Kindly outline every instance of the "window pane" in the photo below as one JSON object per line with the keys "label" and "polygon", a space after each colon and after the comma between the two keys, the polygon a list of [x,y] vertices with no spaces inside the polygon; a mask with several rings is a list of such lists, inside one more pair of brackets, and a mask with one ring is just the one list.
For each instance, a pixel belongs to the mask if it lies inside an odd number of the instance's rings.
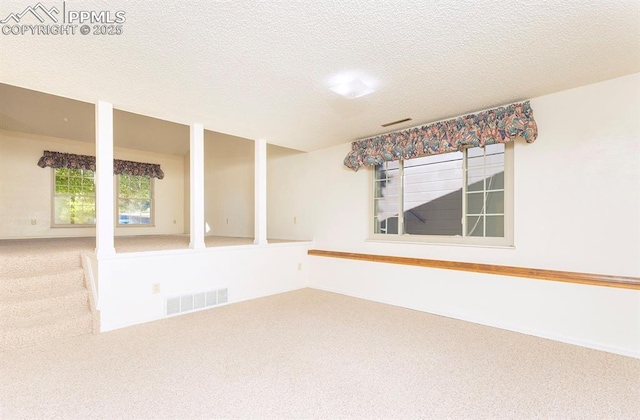
{"label": "window pane", "polygon": [[484,183],[485,173],[484,167],[468,168],[467,173],[467,191],[483,191],[484,187]]}
{"label": "window pane", "polygon": [[467,156],[469,160],[474,160],[472,159],[480,156],[480,157],[484,156],[484,149],[480,147],[473,147],[475,148],[471,148],[467,149]]}
{"label": "window pane", "polygon": [[487,192],[487,202],[486,207],[487,205],[486,214],[504,214],[504,192],[500,191],[498,192]]}
{"label": "window pane", "polygon": [[416,158],[404,161],[404,168],[406,169],[415,166],[423,166],[426,164],[437,164],[437,163],[455,160],[463,160],[463,152],[450,152],[452,153],[447,153]]}
{"label": "window pane", "polygon": [[55,211],[54,222],[56,224],[70,224],[70,201],[69,197],[62,196],[60,197],[55,197],[54,202]]}
{"label": "window pane", "polygon": [[55,191],[56,194],[65,194],[69,192],[68,184],[67,179],[65,179],[61,181],[56,180]]}
{"label": "window pane", "polygon": [[[504,144],[488,145],[484,148],[474,148],[467,150],[468,155],[466,179],[468,192],[466,196],[467,222],[466,235],[471,236],[504,236]],[[488,218],[487,214],[499,215],[499,217]]]}
{"label": "window pane", "polygon": [[487,189],[490,190],[500,189],[504,189],[504,171],[502,171],[495,174],[488,179],[487,184]]}
{"label": "window pane", "polygon": [[498,144],[486,145],[484,149],[487,156],[497,155],[502,157],[500,159],[503,163],[504,161],[505,143],[499,143]]}
{"label": "window pane", "polygon": [[404,162],[404,189],[403,193],[404,215],[404,232],[408,234],[421,235],[443,235],[450,236],[462,234],[461,216],[462,212],[462,204],[463,154],[458,152],[423,157],[409,160]]}
{"label": "window pane", "polygon": [[484,236],[484,216],[467,216],[467,236],[481,237]]}
{"label": "window pane", "polygon": [[486,216],[486,235],[484,236],[491,237],[504,237],[504,216]]}
{"label": "window pane", "polygon": [[144,225],[151,224],[151,179],[148,177],[122,174],[118,176],[119,182],[118,219],[118,224],[139,224]]}
{"label": "window pane", "polygon": [[81,225],[90,224],[95,224],[95,186],[93,183],[93,172],[88,170],[61,168],[56,168],[54,171],[55,186],[54,191],[54,224],[64,225],[67,224],[76,224]]}
{"label": "window pane", "polygon": [[398,232],[398,217],[390,217],[392,218],[388,218],[385,222],[387,234],[397,234]]}
{"label": "window pane", "polygon": [[467,195],[467,214],[473,214],[477,215],[483,213],[484,195],[483,191],[478,193],[471,193]]}
{"label": "window pane", "polygon": [[[375,171],[375,175],[376,179],[374,187],[375,200],[374,201],[374,232],[381,234],[397,234],[397,219],[399,211],[398,195],[399,189],[399,161],[385,162],[384,164],[376,166]],[[390,221],[389,218],[396,218],[395,222]],[[396,227],[390,230],[387,225]]]}
{"label": "window pane", "polygon": [[[404,233],[414,235],[493,237],[504,237],[505,185],[504,173],[505,161],[505,144],[499,144],[473,148],[460,152],[421,157],[404,161],[398,167],[397,162],[387,162],[375,168],[374,177],[374,232],[384,234]],[[404,220],[402,226],[398,225],[400,219]],[[398,217],[401,210],[403,217]]]}
{"label": "window pane", "polygon": [[82,183],[82,190],[84,194],[94,194],[95,192],[95,186],[94,182],[92,178],[83,178]]}
{"label": "window pane", "polygon": [[82,209],[82,213],[79,217],[79,223],[82,224],[94,224],[95,222],[95,206],[88,205],[84,205]]}
{"label": "window pane", "polygon": [[385,197],[378,199],[374,200],[374,216],[380,220],[384,220],[390,217],[397,217],[399,212],[398,196],[393,197]]}

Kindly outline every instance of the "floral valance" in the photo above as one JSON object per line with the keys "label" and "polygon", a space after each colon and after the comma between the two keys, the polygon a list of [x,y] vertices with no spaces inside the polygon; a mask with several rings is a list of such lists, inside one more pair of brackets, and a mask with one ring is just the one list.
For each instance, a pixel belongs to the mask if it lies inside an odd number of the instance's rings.
{"label": "floral valance", "polygon": [[375,166],[384,162],[458,151],[468,147],[483,147],[487,145],[512,141],[519,136],[524,138],[527,143],[532,143],[537,137],[537,127],[529,101],[521,103],[514,104],[427,125],[380,135],[351,143],[352,149],[344,160],[344,165],[356,171],[362,166]]}
{"label": "floral valance", "polygon": [[[93,156],[79,155],[67,153],[44,151],[43,155],[38,162],[38,166],[42,168],[47,167],[58,168],[81,169],[96,171],[96,158]],[[159,164],[154,164],[114,159],[114,166],[113,170],[116,175],[124,174],[129,175],[145,176],[153,178],[164,179],[164,174]]]}

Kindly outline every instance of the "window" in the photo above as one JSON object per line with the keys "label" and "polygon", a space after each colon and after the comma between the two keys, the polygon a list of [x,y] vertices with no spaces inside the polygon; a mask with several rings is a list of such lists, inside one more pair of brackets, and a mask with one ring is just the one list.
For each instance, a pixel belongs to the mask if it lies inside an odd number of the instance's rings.
{"label": "window", "polygon": [[480,148],[471,148],[458,152],[423,157],[401,161],[386,162],[375,167],[373,179],[373,219],[372,234],[373,238],[411,240],[437,242],[497,245],[512,245],[512,165],[513,145],[496,144]]}
{"label": "window", "polygon": [[[76,169],[60,168],[54,168],[54,191],[53,198],[54,226],[94,226],[96,222],[96,194],[93,171]],[[152,197],[153,183],[150,177],[130,175],[118,175],[117,225],[127,225],[152,226],[153,222],[152,214]]]}
{"label": "window", "polygon": [[152,215],[152,182],[151,178],[144,176],[129,175],[121,174],[118,178],[118,225],[145,225],[149,226],[153,224]]}
{"label": "window", "polygon": [[76,225],[81,226],[94,225],[96,216],[95,203],[95,185],[92,171],[79,169],[57,168],[54,171],[54,192],[53,196],[54,226]]}

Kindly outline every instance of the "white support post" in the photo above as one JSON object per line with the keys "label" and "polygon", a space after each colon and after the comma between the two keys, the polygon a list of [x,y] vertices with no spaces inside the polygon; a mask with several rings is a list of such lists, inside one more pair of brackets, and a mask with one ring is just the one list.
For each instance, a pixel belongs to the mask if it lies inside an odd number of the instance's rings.
{"label": "white support post", "polygon": [[115,255],[114,238],[114,194],[113,163],[114,159],[113,146],[113,104],[100,101],[95,106],[96,146],[96,170],[94,180],[96,188],[96,254],[98,258],[106,256]]}
{"label": "white support post", "polygon": [[204,206],[204,129],[202,124],[192,124],[190,128],[190,244],[190,248],[197,249],[205,249],[204,235],[205,231]]}
{"label": "white support post", "polygon": [[255,169],[254,167],[255,175],[254,191],[255,195],[255,221],[254,226],[255,232],[254,244],[265,245],[269,242],[267,242],[267,144],[265,139],[260,139],[255,141]]}

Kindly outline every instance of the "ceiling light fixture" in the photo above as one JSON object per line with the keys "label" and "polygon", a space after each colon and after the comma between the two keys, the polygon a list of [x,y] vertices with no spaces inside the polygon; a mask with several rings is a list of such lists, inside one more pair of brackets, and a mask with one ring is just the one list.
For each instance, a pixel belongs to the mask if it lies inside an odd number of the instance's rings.
{"label": "ceiling light fixture", "polygon": [[332,91],[340,95],[350,99],[357,98],[367,95],[375,91],[375,90],[359,78],[356,78],[349,81],[336,84],[330,87]]}

